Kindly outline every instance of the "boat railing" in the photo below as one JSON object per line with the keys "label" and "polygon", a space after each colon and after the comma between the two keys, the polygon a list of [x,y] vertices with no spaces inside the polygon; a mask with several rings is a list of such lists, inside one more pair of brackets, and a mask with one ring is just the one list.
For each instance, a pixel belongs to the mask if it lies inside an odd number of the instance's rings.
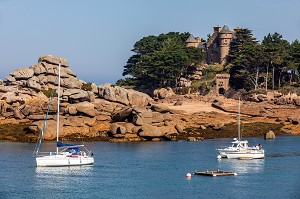
{"label": "boat railing", "polygon": [[217,150],[222,150],[229,147],[230,146],[219,146],[219,147],[215,149]]}
{"label": "boat railing", "polygon": [[52,155],[56,155],[56,152],[40,152],[36,154],[36,157],[39,157]]}

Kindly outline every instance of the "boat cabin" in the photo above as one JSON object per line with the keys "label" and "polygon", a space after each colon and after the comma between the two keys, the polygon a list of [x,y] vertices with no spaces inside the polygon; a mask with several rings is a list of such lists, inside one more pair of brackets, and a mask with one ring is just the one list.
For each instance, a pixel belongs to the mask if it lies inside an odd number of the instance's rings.
{"label": "boat cabin", "polygon": [[248,141],[247,140],[241,141],[240,141],[235,138],[234,138],[232,142],[231,141],[231,146],[229,147],[238,148],[248,148]]}

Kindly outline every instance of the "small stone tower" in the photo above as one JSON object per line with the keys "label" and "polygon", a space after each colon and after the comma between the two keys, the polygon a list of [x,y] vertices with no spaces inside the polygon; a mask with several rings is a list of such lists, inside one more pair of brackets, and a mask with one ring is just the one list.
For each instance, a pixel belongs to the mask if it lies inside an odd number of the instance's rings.
{"label": "small stone tower", "polygon": [[201,38],[200,37],[196,37],[196,39],[191,33],[190,35],[186,41],[185,42],[186,47],[192,47],[199,48],[203,48],[202,45],[206,42],[201,42]]}
{"label": "small stone tower", "polygon": [[219,31],[218,43],[219,41],[220,51],[220,58],[219,62],[221,65],[225,65],[227,62],[227,58],[229,51],[230,45],[231,39],[232,41],[233,32],[229,30],[230,29],[226,26],[228,25],[224,25],[224,26],[220,32]]}
{"label": "small stone tower", "polygon": [[228,90],[230,88],[229,83],[230,74],[216,74],[216,92],[217,94],[221,94],[221,95],[225,94],[226,90]]}
{"label": "small stone tower", "polygon": [[198,42],[191,33],[190,35],[186,41],[185,40],[186,47],[196,47],[198,43]]}

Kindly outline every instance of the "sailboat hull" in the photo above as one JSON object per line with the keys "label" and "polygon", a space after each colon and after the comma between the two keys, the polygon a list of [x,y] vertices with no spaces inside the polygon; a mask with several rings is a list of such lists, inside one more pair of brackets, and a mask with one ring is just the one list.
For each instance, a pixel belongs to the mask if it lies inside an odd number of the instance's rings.
{"label": "sailboat hull", "polygon": [[50,167],[67,166],[71,166],[88,165],[92,165],[94,162],[94,158],[89,156],[74,156],[56,155],[52,155],[48,156],[36,157],[36,162],[37,166],[46,167]]}

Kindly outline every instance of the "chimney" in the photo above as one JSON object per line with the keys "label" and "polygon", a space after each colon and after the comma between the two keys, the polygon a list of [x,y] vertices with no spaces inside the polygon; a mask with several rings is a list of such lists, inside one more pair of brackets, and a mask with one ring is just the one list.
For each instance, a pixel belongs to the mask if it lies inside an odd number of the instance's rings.
{"label": "chimney", "polygon": [[237,30],[241,30],[241,28],[240,27],[236,27],[234,30],[236,33]]}
{"label": "chimney", "polygon": [[214,32],[220,32],[221,28],[220,26],[214,26],[216,27],[212,27],[214,28]]}

